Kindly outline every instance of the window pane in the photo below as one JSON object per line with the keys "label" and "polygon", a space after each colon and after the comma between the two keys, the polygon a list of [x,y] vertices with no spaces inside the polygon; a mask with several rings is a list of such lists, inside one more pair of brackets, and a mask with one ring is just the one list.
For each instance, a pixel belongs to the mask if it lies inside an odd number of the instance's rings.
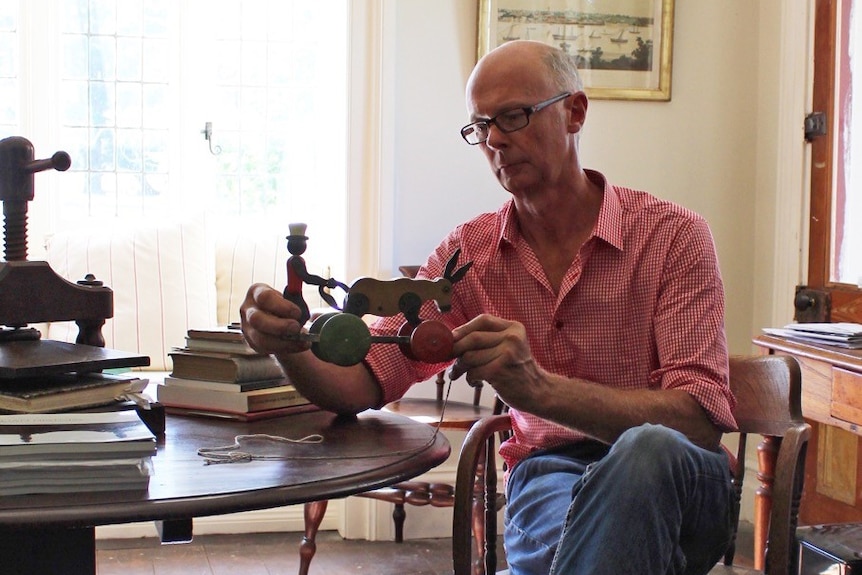
{"label": "window pane", "polygon": [[5,1],[0,4],[0,138],[16,135],[20,135],[19,100],[19,89],[18,76],[19,72],[18,27],[18,2]]}
{"label": "window pane", "polygon": [[16,78],[2,78],[0,81],[0,126],[9,127],[13,132],[18,127],[18,83]]}
{"label": "window pane", "polygon": [[116,5],[117,15],[117,34],[120,36],[127,36],[135,38],[141,38],[143,27],[143,18],[142,0],[124,0]]}
{"label": "window pane", "polygon": [[[147,82],[157,82],[164,83],[168,81],[170,71],[169,64],[172,60],[172,58],[168,51],[168,44],[166,40],[144,38],[143,43],[143,80]],[[173,60],[177,60],[175,56]]]}
{"label": "window pane", "polygon": [[115,79],[116,61],[116,38],[113,36],[90,36],[89,42],[90,46],[89,55],[89,70],[88,79],[95,80],[111,81]]}
{"label": "window pane", "polygon": [[837,113],[840,127],[838,135],[840,153],[836,163],[838,178],[833,204],[832,281],[862,286],[862,226],[857,225],[862,219],[862,104],[856,106],[862,98],[862,17],[857,13],[862,6],[862,2],[855,0],[849,13],[850,23],[843,27],[843,42],[847,43],[849,49],[837,50],[843,65],[837,67],[840,72],[836,75],[840,94]]}
{"label": "window pane", "polygon": [[88,91],[89,84],[85,81],[70,80],[66,80],[61,83],[62,97],[62,110],[61,117],[62,121],[65,126],[78,126],[80,127],[88,125],[88,112],[89,108]]}
{"label": "window pane", "polygon": [[114,125],[115,119],[115,84],[106,82],[89,82],[89,98],[90,124],[94,126],[110,126]]}
{"label": "window pane", "polygon": [[89,19],[89,15],[86,2],[72,1],[60,2],[62,14],[60,21],[62,22],[63,30],[68,33],[74,33],[87,34],[89,27],[88,23]]}
{"label": "window pane", "polygon": [[63,38],[63,53],[69,55],[63,62],[63,68],[62,77],[66,79],[85,80],[89,79],[88,66],[88,36],[81,34],[65,34]]}
{"label": "window pane", "polygon": [[142,67],[143,63],[142,46],[142,41],[140,37],[135,38],[117,38],[117,66],[116,71],[117,79],[121,81],[140,81],[142,78]]}
{"label": "window pane", "polygon": [[[121,172],[136,172],[140,174],[143,165],[142,158],[142,132],[139,130],[118,130],[117,135],[117,170]],[[138,178],[138,191],[140,191],[140,178]]]}
{"label": "window pane", "polygon": [[122,127],[142,127],[142,122],[143,109],[142,100],[142,86],[138,83],[123,83],[117,85],[116,107],[117,117],[117,126]]}
{"label": "window pane", "polygon": [[113,129],[95,129],[91,131],[91,143],[89,157],[89,164],[92,171],[106,172],[115,170],[115,134]]}
{"label": "window pane", "polygon": [[90,34],[108,34],[112,35],[116,33],[116,4],[114,0],[90,0],[89,5],[89,30]]}

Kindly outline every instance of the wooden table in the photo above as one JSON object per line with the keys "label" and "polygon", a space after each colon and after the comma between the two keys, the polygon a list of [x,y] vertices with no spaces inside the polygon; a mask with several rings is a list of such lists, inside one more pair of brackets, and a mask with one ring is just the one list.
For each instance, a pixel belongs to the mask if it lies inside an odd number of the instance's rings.
{"label": "wooden table", "polygon": [[[165,435],[153,460],[155,471],[146,492],[51,494],[0,498],[0,551],[4,573],[75,574],[95,574],[95,526],[154,520],[186,520],[196,517],[262,509],[347,496],[412,478],[444,462],[451,450],[444,435],[435,433],[435,429],[396,414],[368,410],[354,418],[342,418],[328,412],[315,412],[250,423],[172,415],[168,415]],[[198,448],[231,445],[238,434],[269,434],[296,439],[317,432],[325,438],[320,444],[289,445],[282,449],[286,459],[209,465],[197,453]]]}
{"label": "wooden table", "polygon": [[806,459],[805,486],[800,509],[800,523],[805,524],[862,521],[862,501],[859,496],[862,479],[862,446],[859,441],[862,430],[862,351],[802,342],[764,335],[754,339],[754,343],[767,353],[792,355],[799,360],[802,374],[802,415],[814,425]]}

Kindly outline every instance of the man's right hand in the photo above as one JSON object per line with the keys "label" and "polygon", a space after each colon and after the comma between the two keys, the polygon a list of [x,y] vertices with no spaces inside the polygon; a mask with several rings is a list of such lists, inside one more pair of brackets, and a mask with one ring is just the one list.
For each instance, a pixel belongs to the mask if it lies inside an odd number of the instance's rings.
{"label": "man's right hand", "polygon": [[286,338],[291,334],[300,333],[303,327],[300,322],[301,312],[299,307],[284,298],[281,292],[265,284],[257,283],[249,287],[245,299],[240,308],[240,315],[242,331],[249,345],[258,352],[278,355],[301,352],[309,349],[310,343]]}

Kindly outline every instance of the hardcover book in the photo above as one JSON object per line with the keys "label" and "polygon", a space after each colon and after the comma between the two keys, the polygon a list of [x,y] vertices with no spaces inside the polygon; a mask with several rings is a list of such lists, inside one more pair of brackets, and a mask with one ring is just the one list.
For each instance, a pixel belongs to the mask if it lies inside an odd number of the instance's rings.
{"label": "hardcover book", "polygon": [[238,324],[208,329],[188,329],[186,339],[186,348],[191,351],[213,351],[246,355],[257,355],[256,351],[249,346]]}
{"label": "hardcover book", "polygon": [[290,381],[286,378],[255,380],[244,382],[227,382],[198,379],[180,378],[167,375],[164,379],[164,385],[171,386],[178,386],[206,390],[210,390],[234,392],[242,392],[281,386],[290,384]]}
{"label": "hardcover book", "polygon": [[189,329],[186,336],[190,339],[217,341],[236,343],[245,343],[245,338],[238,324],[232,324],[228,326],[217,327],[212,329]]}
{"label": "hardcover book", "polygon": [[42,493],[52,493],[146,489],[153,471],[151,456],[134,458],[112,459],[0,461],[0,496]]}
{"label": "hardcover book", "polygon": [[176,415],[205,417],[247,422],[312,412],[321,410],[311,402],[297,405],[279,408],[261,410],[252,412],[237,412],[207,409],[166,406],[165,409],[167,413]]}
{"label": "hardcover book", "polygon": [[310,402],[292,385],[287,385],[243,392],[198,389],[180,386],[159,385],[157,389],[158,401],[167,407],[179,407],[240,413],[246,413],[305,404]]}
{"label": "hardcover book", "polygon": [[244,341],[225,341],[210,339],[195,339],[190,337],[186,337],[186,344],[185,348],[181,348],[177,351],[189,351],[194,352],[201,351],[206,352],[211,351],[244,355],[260,355]]}
{"label": "hardcover book", "polygon": [[61,411],[108,404],[139,395],[147,385],[148,380],[133,376],[105,374],[98,373],[78,374],[73,373],[50,375],[42,377],[21,378],[8,382],[0,381],[0,411],[23,413],[41,413]]}
{"label": "hardcover book", "polygon": [[156,438],[133,410],[115,412],[30,414],[0,415],[0,461],[31,459],[53,460],[58,459],[78,459],[121,458],[151,456],[156,453]]}
{"label": "hardcover book", "polygon": [[172,361],[172,369],[171,376],[181,378],[230,382],[244,382],[256,380],[267,380],[285,377],[280,365],[274,357],[269,355],[243,355],[214,352],[198,352],[174,351],[169,354]]}

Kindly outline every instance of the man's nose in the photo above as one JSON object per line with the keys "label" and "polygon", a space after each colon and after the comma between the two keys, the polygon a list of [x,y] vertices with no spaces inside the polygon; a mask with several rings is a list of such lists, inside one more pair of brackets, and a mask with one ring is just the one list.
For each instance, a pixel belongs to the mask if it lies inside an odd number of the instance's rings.
{"label": "man's nose", "polygon": [[504,145],[507,140],[507,134],[501,130],[499,128],[495,123],[489,123],[488,130],[488,135],[485,144],[492,148],[498,148],[502,145]]}

